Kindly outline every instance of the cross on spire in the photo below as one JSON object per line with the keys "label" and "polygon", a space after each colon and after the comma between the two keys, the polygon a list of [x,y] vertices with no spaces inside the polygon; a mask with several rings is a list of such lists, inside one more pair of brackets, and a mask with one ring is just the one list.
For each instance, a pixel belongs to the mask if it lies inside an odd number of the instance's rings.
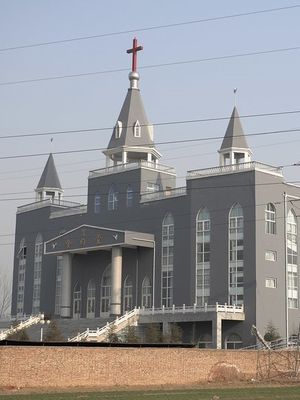
{"label": "cross on spire", "polygon": [[143,46],[138,46],[137,43],[137,38],[134,38],[133,41],[133,46],[132,48],[127,50],[128,55],[129,54],[132,53],[132,72],[136,72],[137,68],[137,52],[143,50]]}

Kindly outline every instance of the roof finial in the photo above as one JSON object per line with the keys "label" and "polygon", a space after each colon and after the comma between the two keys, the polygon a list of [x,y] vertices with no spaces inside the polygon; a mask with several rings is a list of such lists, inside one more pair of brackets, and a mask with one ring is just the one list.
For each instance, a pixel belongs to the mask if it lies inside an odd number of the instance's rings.
{"label": "roof finial", "polygon": [[237,90],[239,89],[235,88],[233,89],[234,97],[234,107],[236,107],[237,95]]}
{"label": "roof finial", "polygon": [[133,40],[133,44],[132,48],[127,50],[127,53],[130,54],[132,53],[132,69],[130,73],[129,72],[130,87],[136,89],[138,89],[138,85],[139,75],[137,71],[137,52],[143,50],[143,46],[138,46],[137,38],[134,38]]}

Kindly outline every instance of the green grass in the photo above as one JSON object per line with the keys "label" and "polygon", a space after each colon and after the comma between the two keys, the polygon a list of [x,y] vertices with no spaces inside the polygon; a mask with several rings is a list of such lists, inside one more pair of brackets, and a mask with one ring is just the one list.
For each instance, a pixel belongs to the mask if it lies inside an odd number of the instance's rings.
{"label": "green grass", "polygon": [[219,396],[220,400],[232,400],[236,399],[243,400],[281,400],[300,399],[300,385],[298,386],[272,387],[263,387],[259,388],[255,387],[247,388],[228,388],[224,389],[218,388],[190,390],[166,390],[158,391],[150,390],[146,391],[122,392],[85,392],[63,393],[24,394],[8,395],[0,395],[5,400],[19,400],[23,399],[42,400],[52,399],[61,400],[75,399],[90,400],[142,400],[166,400],[170,399],[179,400],[211,400],[215,396]]}

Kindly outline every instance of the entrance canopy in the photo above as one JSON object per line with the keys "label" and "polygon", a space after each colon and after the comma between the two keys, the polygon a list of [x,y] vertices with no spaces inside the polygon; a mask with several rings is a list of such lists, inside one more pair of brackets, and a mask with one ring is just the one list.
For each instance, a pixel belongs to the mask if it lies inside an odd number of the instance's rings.
{"label": "entrance canopy", "polygon": [[109,250],[113,247],[116,246],[133,248],[140,247],[154,248],[154,235],[145,233],[130,231],[124,231],[88,225],[81,225],[47,241],[44,245],[44,254],[80,253],[84,253],[88,251]]}

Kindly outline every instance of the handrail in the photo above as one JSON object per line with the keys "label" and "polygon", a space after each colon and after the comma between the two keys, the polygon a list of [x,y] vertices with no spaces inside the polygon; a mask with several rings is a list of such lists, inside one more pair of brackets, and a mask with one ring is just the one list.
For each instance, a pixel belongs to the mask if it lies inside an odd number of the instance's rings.
{"label": "handrail", "polygon": [[27,328],[44,320],[44,314],[37,314],[39,315],[30,316],[27,320],[19,322],[19,324],[15,326],[11,326],[11,327],[7,329],[2,331],[0,334],[0,340],[4,340],[11,335],[19,331]]}

